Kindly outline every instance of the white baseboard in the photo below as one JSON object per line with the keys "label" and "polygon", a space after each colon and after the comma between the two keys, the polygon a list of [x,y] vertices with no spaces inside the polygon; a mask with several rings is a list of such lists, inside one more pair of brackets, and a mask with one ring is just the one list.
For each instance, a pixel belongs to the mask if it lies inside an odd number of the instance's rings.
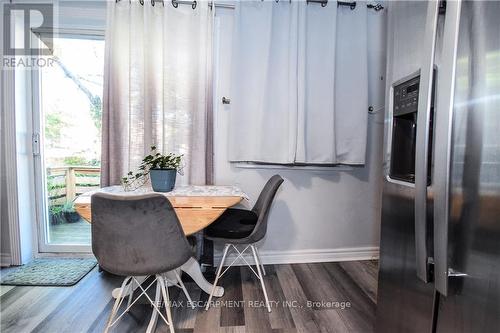
{"label": "white baseboard", "polygon": [[[379,247],[353,247],[351,248],[323,249],[293,250],[275,251],[260,251],[260,255],[261,259],[264,264],[280,264],[303,263],[328,262],[354,261],[365,260],[373,260],[379,258]],[[226,264],[231,263],[237,256],[233,249],[228,256],[226,260]],[[222,258],[222,253],[219,252],[214,254],[214,261],[217,265]],[[251,251],[247,250],[244,256],[249,263],[253,262]],[[239,259],[235,265],[243,265],[245,264],[243,260]]]}
{"label": "white baseboard", "polygon": [[2,253],[0,255],[0,266],[3,267],[11,266],[12,263],[11,256],[10,254]]}

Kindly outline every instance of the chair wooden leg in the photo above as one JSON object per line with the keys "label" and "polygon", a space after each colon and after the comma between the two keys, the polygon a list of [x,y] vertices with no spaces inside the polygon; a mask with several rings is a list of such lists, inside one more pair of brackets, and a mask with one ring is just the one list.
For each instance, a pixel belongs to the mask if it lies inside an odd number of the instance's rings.
{"label": "chair wooden leg", "polygon": [[[147,328],[146,333],[151,333],[155,331],[157,325],[158,313],[154,307],[153,308],[153,309],[150,321]],[[155,297],[155,302],[158,307],[161,306],[162,297],[161,294],[161,285],[158,279],[157,280],[156,290]]]}
{"label": "chair wooden leg", "polygon": [[130,308],[130,305],[133,299],[134,291],[134,280],[132,279],[127,290],[128,290],[129,295],[128,297],[127,308]]}
{"label": "chair wooden leg", "polygon": [[181,287],[187,299],[189,305],[190,304],[193,310],[194,308],[195,310],[195,306],[180,276],[177,271],[178,270],[174,270],[174,273],[176,277],[177,281]]}
{"label": "chair wooden leg", "polygon": [[128,288],[127,284],[131,279],[131,277],[126,277],[128,278],[125,278],[120,289],[119,295],[118,296],[115,301],[109,318],[108,319],[104,333],[108,333],[112,325],[114,317],[118,311],[119,305],[121,304],[121,300],[125,289]]}
{"label": "chair wooden leg", "polygon": [[208,310],[215,290],[217,286],[218,280],[220,276],[224,262],[228,252],[230,245],[231,244],[226,244],[224,250],[222,259],[217,270],[217,272],[214,283],[213,282],[213,287],[206,305],[205,310]]}
{"label": "chair wooden leg", "polygon": [[258,252],[256,248],[252,245],[251,246],[251,247],[256,264],[258,275],[263,291],[265,299],[268,312],[271,312],[271,310],[267,293],[261,269],[260,268],[260,262],[258,258]]}
{"label": "chair wooden leg", "polygon": [[166,281],[161,275],[158,275],[158,282],[160,283],[162,291],[164,303],[165,303],[165,308],[168,322],[169,330],[170,328],[170,333],[175,333],[175,331],[172,318],[170,304],[169,295],[167,286]]}
{"label": "chair wooden leg", "polygon": [[262,272],[265,277],[266,273],[265,268],[261,259],[260,254],[257,250],[257,257],[259,261],[262,271]]}

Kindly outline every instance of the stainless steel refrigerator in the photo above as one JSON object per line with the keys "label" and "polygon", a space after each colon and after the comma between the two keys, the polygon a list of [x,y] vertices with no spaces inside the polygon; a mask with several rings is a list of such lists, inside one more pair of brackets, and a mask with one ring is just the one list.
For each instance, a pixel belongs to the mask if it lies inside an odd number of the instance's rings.
{"label": "stainless steel refrigerator", "polygon": [[384,164],[384,180],[380,254],[380,264],[376,332],[500,332],[500,1],[389,1],[388,6],[388,44]]}

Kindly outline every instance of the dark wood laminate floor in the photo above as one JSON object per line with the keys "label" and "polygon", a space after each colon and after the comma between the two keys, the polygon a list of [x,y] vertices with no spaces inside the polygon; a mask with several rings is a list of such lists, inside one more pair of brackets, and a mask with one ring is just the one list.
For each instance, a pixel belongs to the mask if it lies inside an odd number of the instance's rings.
{"label": "dark wood laminate floor", "polygon": [[[258,281],[247,267],[232,267],[220,281],[226,289],[225,297],[215,300],[224,303],[205,311],[200,307],[194,310],[187,308],[184,294],[177,288],[170,288],[171,299],[174,303],[173,315],[176,332],[208,333],[215,332],[233,333],[246,332],[255,333],[322,332],[373,332],[376,303],[377,261],[352,261],[354,262],[275,265],[267,265],[265,281],[270,299],[273,303],[273,311],[269,314],[262,303],[264,298]],[[110,290],[120,285],[122,278],[100,273],[95,269],[74,287],[18,287],[0,286],[1,316],[1,332],[45,332],[49,333],[64,332],[102,332],[113,303]],[[119,321],[113,332],[145,332],[152,309],[140,299],[139,304]],[[186,284],[193,301],[205,302],[208,297],[192,282]],[[156,332],[169,332],[166,326],[160,319]]]}

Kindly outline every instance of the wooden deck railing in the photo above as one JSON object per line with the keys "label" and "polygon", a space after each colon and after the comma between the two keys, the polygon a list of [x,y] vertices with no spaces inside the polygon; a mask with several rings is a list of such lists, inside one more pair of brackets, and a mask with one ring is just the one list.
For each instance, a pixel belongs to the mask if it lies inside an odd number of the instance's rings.
{"label": "wooden deck railing", "polygon": [[62,167],[47,168],[47,188],[50,205],[58,205],[73,201],[78,195],[91,190],[99,188],[100,178],[100,167],[86,166],[68,166]]}

